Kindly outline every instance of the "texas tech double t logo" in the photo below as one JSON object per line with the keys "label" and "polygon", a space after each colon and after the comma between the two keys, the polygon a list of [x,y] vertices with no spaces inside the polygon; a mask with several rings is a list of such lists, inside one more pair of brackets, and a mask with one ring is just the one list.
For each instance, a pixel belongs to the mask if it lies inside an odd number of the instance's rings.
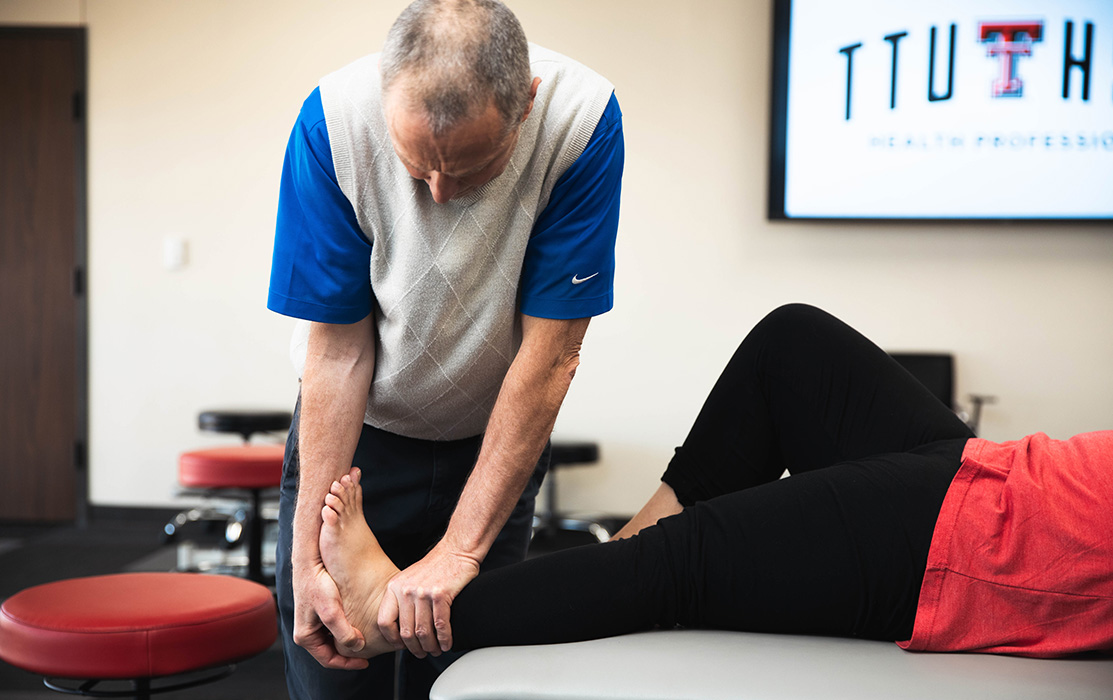
{"label": "texas tech double t logo", "polygon": [[979,42],[988,44],[987,54],[991,57],[997,57],[1001,68],[999,76],[992,85],[992,97],[1021,97],[1023,93],[1023,82],[1017,74],[1017,59],[1022,56],[1031,56],[1033,44],[1042,40],[1043,22],[983,22],[978,25]]}

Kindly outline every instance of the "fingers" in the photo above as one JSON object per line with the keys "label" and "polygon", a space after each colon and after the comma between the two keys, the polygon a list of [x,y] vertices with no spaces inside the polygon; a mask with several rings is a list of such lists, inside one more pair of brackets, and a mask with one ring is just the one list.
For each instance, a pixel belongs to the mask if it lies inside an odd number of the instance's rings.
{"label": "fingers", "polygon": [[300,588],[301,594],[295,594],[295,604],[293,641],[306,650],[322,667],[344,670],[355,670],[366,668],[368,664],[365,659],[349,658],[340,653],[340,648],[355,653],[363,649],[365,641],[361,632],[349,623],[339,602],[339,595],[334,582],[322,570],[322,574]]}
{"label": "fingers", "polygon": [[321,622],[331,635],[336,647],[345,649],[352,653],[356,653],[362,650],[365,645],[365,640],[361,632],[349,623],[341,609],[329,607],[320,612]]}
{"label": "fingers", "polygon": [[401,639],[407,649],[418,658],[424,658],[426,654],[420,643],[415,637],[415,608],[412,599],[404,595],[399,602],[399,617],[398,622]]}
{"label": "fingers", "polygon": [[453,647],[453,638],[450,620],[450,609],[455,596],[478,572],[479,565],[476,559],[453,554],[446,554],[435,547],[424,559],[396,575],[389,583],[379,611],[378,626],[384,637],[396,648],[405,648],[419,658],[430,654],[437,656]]}
{"label": "fingers", "polygon": [[388,593],[383,597],[380,607],[377,622],[380,632],[387,641],[396,649],[405,648],[400,635],[398,626],[399,608],[398,601],[392,589],[388,587]]}
{"label": "fingers", "polygon": [[440,656],[440,649],[434,624],[433,603],[432,599],[426,596],[422,596],[419,590],[414,607],[414,636],[420,649],[424,652],[436,656]]}
{"label": "fingers", "polygon": [[397,648],[405,648],[420,659],[428,655],[438,656],[452,647],[451,627],[449,623],[450,603],[448,596],[438,589],[427,591],[421,588],[399,588],[389,588],[380,608],[379,627],[384,636]]}
{"label": "fingers", "polygon": [[423,652],[437,656],[451,648],[452,642],[450,620],[450,599],[443,590],[437,589],[426,591],[419,589],[412,594],[414,614],[413,635],[418,645]]}
{"label": "fingers", "polygon": [[340,670],[359,670],[369,667],[366,659],[342,656],[337,651],[333,644],[322,635],[322,641],[313,642],[306,641],[298,645],[304,647],[320,665],[326,668]]}
{"label": "fingers", "polygon": [[434,600],[433,610],[434,626],[438,645],[441,652],[448,652],[452,646],[452,632],[450,622],[450,605],[442,599],[439,598]]}
{"label": "fingers", "polygon": [[[363,659],[345,657],[339,653],[325,627],[306,622],[303,618],[296,617],[293,639],[296,644],[304,649],[323,667],[342,670],[357,670],[368,667],[367,661]],[[362,636],[359,636],[360,649],[362,647]]]}

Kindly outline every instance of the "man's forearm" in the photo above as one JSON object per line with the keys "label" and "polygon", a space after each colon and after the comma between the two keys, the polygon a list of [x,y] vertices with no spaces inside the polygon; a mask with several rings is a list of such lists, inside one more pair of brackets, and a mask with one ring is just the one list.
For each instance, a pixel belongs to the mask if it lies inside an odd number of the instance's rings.
{"label": "man's forearm", "polygon": [[529,328],[523,346],[506,377],[492,413],[476,465],[462,493],[444,538],[444,545],[454,553],[482,561],[513,509],[531,475],[551,432],[579,362],[579,352],[589,319],[561,322],[528,319],[530,323],[564,324],[559,333],[530,344]]}
{"label": "man's forearm", "polygon": [[426,556],[391,579],[379,610],[378,627],[386,639],[400,649],[403,645],[420,658],[452,649],[452,640],[449,613],[453,598],[479,573],[479,567],[515,505],[550,434],[558,412],[579,361],[579,349],[589,320],[557,321],[522,316],[523,341],[499,392],[478,458],[443,537]]}
{"label": "man's forearm", "polygon": [[[293,562],[296,567],[319,556],[318,542],[321,523],[321,506],[332,482],[349,470],[362,427],[368,391],[374,367],[373,344],[369,319],[344,327],[314,325],[311,332],[302,384],[299,424],[299,472],[298,496],[293,525]],[[369,339],[362,345],[361,338]]]}

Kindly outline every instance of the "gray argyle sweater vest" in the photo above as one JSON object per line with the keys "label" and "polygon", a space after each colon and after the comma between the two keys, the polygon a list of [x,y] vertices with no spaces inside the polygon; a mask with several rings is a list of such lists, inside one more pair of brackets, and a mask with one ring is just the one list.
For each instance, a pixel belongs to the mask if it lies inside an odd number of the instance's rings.
{"label": "gray argyle sweater vest", "polygon": [[583,152],[608,102],[613,86],[588,68],[554,52],[531,45],[532,70],[542,83],[506,171],[472,195],[443,205],[435,204],[425,183],[412,179],[394,153],[381,107],[378,55],[367,56],[320,80],[320,91],[338,184],[353,206],[359,225],[372,247],[369,268],[376,336],[376,368],[364,418],[367,424],[401,435],[429,440],[451,440],[483,433],[504,377],[522,341],[517,309],[518,287],[524,253],[536,218],[543,211],[558,179]]}

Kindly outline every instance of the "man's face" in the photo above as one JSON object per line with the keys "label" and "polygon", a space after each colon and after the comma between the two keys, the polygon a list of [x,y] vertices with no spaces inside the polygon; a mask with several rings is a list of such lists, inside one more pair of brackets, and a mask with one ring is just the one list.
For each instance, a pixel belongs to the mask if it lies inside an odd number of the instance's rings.
{"label": "man's face", "polygon": [[442,204],[471,194],[501,174],[506,168],[518,139],[519,124],[508,132],[492,100],[484,112],[461,123],[446,134],[434,136],[421,110],[412,108],[405,99],[388,99],[384,108],[395,153],[412,177],[427,183],[435,202]]}

